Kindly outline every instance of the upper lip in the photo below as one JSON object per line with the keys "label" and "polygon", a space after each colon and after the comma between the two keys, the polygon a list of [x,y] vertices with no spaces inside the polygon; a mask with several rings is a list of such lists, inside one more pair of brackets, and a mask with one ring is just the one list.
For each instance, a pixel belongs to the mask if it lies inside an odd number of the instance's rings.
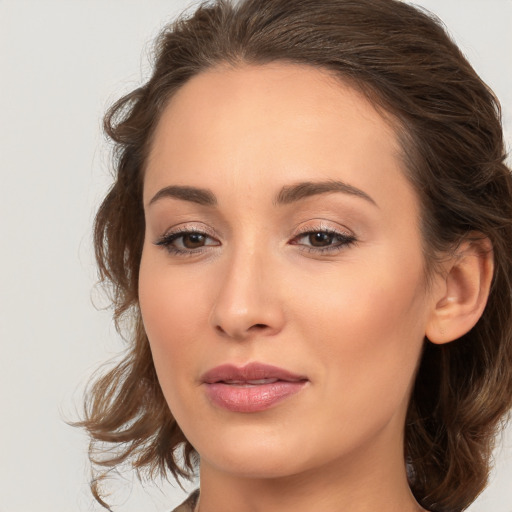
{"label": "upper lip", "polygon": [[284,369],[275,366],[257,362],[253,362],[241,367],[236,366],[232,364],[226,364],[215,367],[204,373],[201,377],[201,381],[205,383],[212,384],[218,382],[236,381],[241,382],[264,379],[275,379],[292,382],[307,380],[305,376],[296,374]]}

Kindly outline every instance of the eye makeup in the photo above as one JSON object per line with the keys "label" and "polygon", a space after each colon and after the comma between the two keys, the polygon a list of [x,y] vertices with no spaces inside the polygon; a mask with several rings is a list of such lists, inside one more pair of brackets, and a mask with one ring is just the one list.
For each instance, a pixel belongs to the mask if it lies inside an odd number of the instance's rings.
{"label": "eye makeup", "polygon": [[326,253],[337,253],[353,244],[357,241],[354,235],[346,233],[342,233],[331,229],[319,228],[315,229],[307,229],[292,239],[289,243],[291,245],[297,245],[302,250],[312,253],[317,253],[321,254]]}
{"label": "eye makeup", "polygon": [[155,245],[163,247],[172,255],[180,256],[195,255],[204,252],[209,247],[215,247],[221,245],[219,241],[208,233],[199,229],[191,227],[183,226],[166,233],[155,242]]}
{"label": "eye makeup", "polygon": [[[288,241],[288,245],[297,246],[300,250],[318,254],[334,254],[340,252],[358,241],[353,234],[319,225],[301,229],[295,236]],[[181,226],[166,233],[153,243],[157,246],[163,247],[172,255],[177,256],[198,255],[212,248],[222,246],[221,242],[211,234],[205,230],[201,230],[190,226]]]}

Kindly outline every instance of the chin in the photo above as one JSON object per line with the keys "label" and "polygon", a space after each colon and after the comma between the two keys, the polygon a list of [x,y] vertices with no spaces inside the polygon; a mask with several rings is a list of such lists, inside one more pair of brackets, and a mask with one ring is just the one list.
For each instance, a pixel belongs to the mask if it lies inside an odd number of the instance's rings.
{"label": "chin", "polygon": [[[275,434],[269,435],[262,433],[250,435],[247,431],[236,434],[232,430],[224,435],[207,437],[204,443],[199,442],[196,447],[202,461],[206,461],[211,466],[222,472],[233,473],[246,478],[278,478],[288,476],[304,470],[307,465],[306,453],[295,448],[302,445],[294,441],[294,436],[283,437]],[[212,439],[217,440],[213,444]]]}
{"label": "chin", "polygon": [[241,478],[258,479],[271,479],[284,478],[300,472],[306,469],[299,463],[290,459],[286,454],[272,453],[266,452],[265,454],[252,452],[245,454],[232,452],[223,454],[217,457],[214,455],[211,459],[207,459],[210,465],[214,467],[219,471],[232,474]]}

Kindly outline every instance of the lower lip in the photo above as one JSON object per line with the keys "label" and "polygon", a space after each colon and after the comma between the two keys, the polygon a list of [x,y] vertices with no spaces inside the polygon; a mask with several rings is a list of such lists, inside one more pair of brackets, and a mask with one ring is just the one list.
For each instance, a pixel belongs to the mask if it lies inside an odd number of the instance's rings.
{"label": "lower lip", "polygon": [[288,382],[290,381],[277,381],[272,383],[257,385],[249,385],[245,386],[237,385],[232,385],[221,382],[206,384],[206,393],[213,403],[225,409],[235,412],[258,412],[268,409],[300,391],[304,386],[307,381]]}

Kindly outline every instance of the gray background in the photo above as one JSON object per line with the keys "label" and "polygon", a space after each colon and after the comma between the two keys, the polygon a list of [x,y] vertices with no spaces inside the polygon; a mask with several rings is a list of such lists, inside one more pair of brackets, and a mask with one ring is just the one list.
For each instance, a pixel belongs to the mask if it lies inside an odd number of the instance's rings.
{"label": "gray background", "polygon": [[[91,250],[91,226],[95,210],[110,181],[108,172],[109,152],[99,129],[103,112],[114,99],[138,85],[147,72],[147,56],[151,41],[163,24],[191,3],[187,0],[0,0],[0,263],[0,512],[58,512],[99,510],[88,493],[87,440],[82,433],[65,425],[64,419],[75,419],[84,382],[96,366],[123,348],[106,310],[97,311],[92,305],[104,307],[106,301],[94,287],[95,271]],[[512,146],[512,0],[417,0],[422,5],[439,14],[476,69],[497,93],[503,103],[508,142]],[[122,512],[151,512],[171,510],[185,495],[176,485],[148,486],[147,494],[129,472],[114,485],[112,500]],[[470,510],[474,512],[512,512],[512,427],[497,447],[497,462],[491,485]]]}

